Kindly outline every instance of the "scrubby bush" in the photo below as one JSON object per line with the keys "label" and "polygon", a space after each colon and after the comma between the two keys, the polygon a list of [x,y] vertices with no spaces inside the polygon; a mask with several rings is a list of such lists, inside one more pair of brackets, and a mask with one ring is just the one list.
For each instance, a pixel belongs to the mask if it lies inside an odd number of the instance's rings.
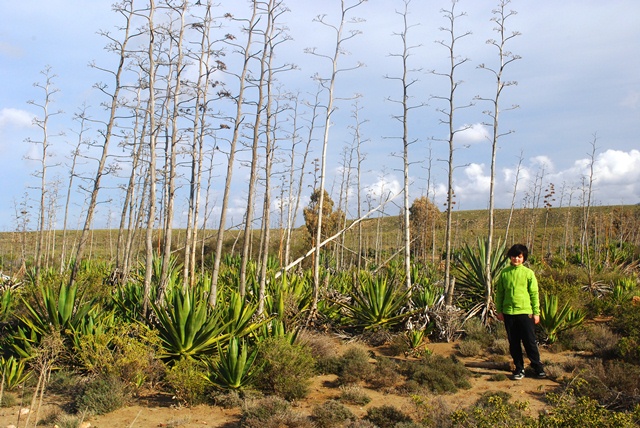
{"label": "scrubby bush", "polygon": [[468,408],[455,411],[450,416],[454,426],[458,427],[470,427],[487,428],[499,426],[510,427],[537,427],[536,421],[525,413],[528,408],[528,403],[524,402],[519,402],[509,403],[510,395],[505,392],[491,392],[483,395],[478,399],[474,405]]}
{"label": "scrubby bush", "polygon": [[490,348],[490,352],[491,352],[498,355],[509,355],[509,343],[507,339],[503,338],[498,338],[493,341],[493,342]]}
{"label": "scrubby bush", "polygon": [[349,404],[363,406],[369,403],[371,399],[362,388],[352,385],[346,386],[340,386],[340,394],[338,399],[342,402]]}
{"label": "scrubby bush", "polygon": [[387,388],[395,386],[401,379],[401,377],[398,364],[391,359],[386,357],[377,357],[375,365],[370,371],[367,380],[370,385],[375,388]]}
{"label": "scrubby bush", "polygon": [[244,401],[237,390],[222,391],[214,390],[211,395],[211,400],[215,405],[225,409],[229,409],[243,406]]}
{"label": "scrubby bush", "polygon": [[380,407],[373,407],[367,410],[367,413],[364,418],[380,428],[395,428],[398,424],[405,423],[409,423],[413,422],[411,417],[399,410],[395,407],[390,405],[384,405]]}
{"label": "scrubby bush", "polygon": [[569,389],[578,397],[587,397],[596,401],[601,405],[614,409],[629,410],[640,404],[640,395],[638,395],[638,385],[640,385],[640,366],[627,363],[618,360],[602,361],[588,361],[583,365],[577,375],[577,379],[568,380],[567,384]]}
{"label": "scrubby bush", "polygon": [[339,402],[334,400],[328,400],[322,404],[314,407],[311,413],[316,426],[320,428],[324,428],[343,427],[350,421],[357,419],[357,418],[349,409]]}
{"label": "scrubby bush", "polygon": [[241,426],[244,428],[279,428],[283,427],[298,428],[312,428],[313,424],[308,418],[292,410],[289,402],[279,397],[272,396],[257,400],[248,402],[243,407],[241,419]]}
{"label": "scrubby bush", "polygon": [[620,355],[628,362],[640,364],[640,309],[631,300],[616,308],[611,325],[612,329],[623,338],[618,345]]}
{"label": "scrubby bush", "polygon": [[457,344],[457,350],[460,355],[464,357],[473,357],[477,356],[481,354],[483,350],[483,344],[477,340],[471,339],[473,340],[464,340]]}
{"label": "scrubby bush", "polygon": [[59,394],[70,394],[72,395],[77,394],[82,387],[82,379],[78,374],[68,370],[69,369],[62,368],[62,369],[53,371],[50,376],[49,382],[47,384],[47,391]]}
{"label": "scrubby bush", "polygon": [[596,356],[603,358],[612,358],[616,357],[617,351],[617,347],[620,337],[605,325],[597,324],[589,324],[577,329],[564,332],[560,337],[560,341],[565,348],[577,351],[586,351],[591,352]]}
{"label": "scrubby bush", "polygon": [[316,372],[320,374],[338,374],[339,358],[340,356],[333,338],[327,335],[315,334],[306,331],[302,331],[298,337],[298,343],[302,345],[307,346],[310,351],[311,355],[315,361]]}
{"label": "scrubby bush", "polygon": [[464,334],[462,343],[467,342],[476,342],[482,348],[488,348],[494,340],[494,336],[489,328],[483,324],[479,318],[471,318],[463,324]]}
{"label": "scrubby bush", "polygon": [[84,420],[84,415],[80,414],[81,415],[70,415],[65,413],[61,413],[54,416],[54,426],[61,428],[79,428]]}
{"label": "scrubby bush", "polygon": [[113,377],[98,377],[87,382],[82,391],[76,400],[76,408],[81,412],[98,415],[107,414],[124,406],[128,400],[128,396],[125,385],[117,378]]}
{"label": "scrubby bush", "polygon": [[11,407],[17,404],[18,401],[16,396],[12,393],[4,391],[2,395],[0,402],[0,407]]}
{"label": "scrubby bush", "polygon": [[345,350],[345,351],[338,361],[338,382],[342,385],[356,383],[368,379],[372,370],[372,366],[368,359],[370,359],[369,352],[364,348],[360,346],[352,346]]}
{"label": "scrubby bush", "polygon": [[412,391],[422,388],[437,394],[446,393],[455,393],[461,388],[467,389],[471,387],[469,380],[471,372],[454,357],[448,358],[438,355],[430,355],[419,361],[405,362],[403,373],[409,380],[405,384],[405,389]]}
{"label": "scrubby bush", "polygon": [[595,427],[628,428],[636,427],[638,422],[637,415],[612,411],[603,407],[595,400],[588,397],[577,397],[570,393],[565,394],[548,394],[547,398],[554,407],[552,412],[545,414],[540,414],[538,427],[545,428],[568,427]]}
{"label": "scrubby bush", "polygon": [[308,393],[311,378],[314,374],[314,368],[315,362],[308,347],[304,345],[292,344],[287,340],[282,338],[270,338],[260,343],[257,360],[261,364],[256,373],[256,387],[267,394],[273,394],[288,400],[295,400],[305,397]]}
{"label": "scrubby bush", "polygon": [[163,374],[165,368],[157,357],[160,347],[160,343],[156,332],[139,323],[131,323],[98,331],[85,335],[77,341],[75,358],[84,369],[97,376],[117,376],[126,384],[137,390],[146,382],[156,382]]}
{"label": "scrubby bush", "polygon": [[176,398],[182,405],[193,406],[206,402],[206,396],[207,385],[206,376],[206,367],[202,362],[184,357],[183,359],[177,360],[173,366],[167,369],[165,380]]}

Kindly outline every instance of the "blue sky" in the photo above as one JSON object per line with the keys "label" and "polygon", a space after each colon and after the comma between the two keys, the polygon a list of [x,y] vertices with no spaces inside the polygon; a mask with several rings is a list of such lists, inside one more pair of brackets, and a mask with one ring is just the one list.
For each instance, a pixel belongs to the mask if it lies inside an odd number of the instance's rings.
{"label": "blue sky", "polygon": [[[522,58],[507,67],[505,78],[519,83],[504,90],[500,127],[504,131],[514,131],[500,139],[497,161],[496,207],[507,208],[511,205],[515,169],[522,156],[516,203],[518,208],[535,187],[536,178],[555,185],[557,202],[578,204],[595,140],[594,187],[593,201],[600,205],[640,203],[640,3],[635,0],[514,1],[508,7],[519,12],[508,21],[508,30],[521,32],[507,47]],[[15,230],[15,209],[26,193],[33,207],[37,205],[39,179],[32,174],[38,168],[36,147],[25,140],[41,138],[31,119],[42,113],[26,101],[42,102],[42,91],[32,85],[45,79],[40,71],[50,65],[57,89],[51,109],[62,112],[51,119],[52,150],[50,178],[64,177],[66,157],[75,143],[73,115],[86,103],[99,116],[100,96],[92,86],[106,77],[87,65],[92,61],[113,69],[114,59],[104,50],[107,40],[98,33],[99,29],[116,33],[121,18],[111,10],[111,1],[36,0],[25,2],[0,2],[0,183],[4,189],[0,217],[0,231]],[[366,66],[341,74],[335,89],[339,100],[330,131],[328,183],[337,201],[340,153],[352,139],[352,98],[357,92],[364,139],[363,187],[372,201],[382,194],[399,190],[403,183],[398,154],[402,149],[396,137],[402,132],[392,116],[398,113],[397,106],[386,99],[398,97],[398,83],[384,77],[399,75],[399,60],[389,54],[399,52],[401,24],[401,0],[372,1],[355,8],[354,15],[365,20],[353,28],[363,32],[344,46],[350,53],[339,61],[344,68],[361,62]],[[432,97],[446,94],[446,81],[428,71],[446,72],[447,51],[436,42],[447,35],[438,29],[447,25],[440,10],[450,8],[450,1],[413,0],[409,6],[412,28],[408,36],[413,49],[410,60],[416,84],[412,86],[411,102],[428,104],[410,113],[411,149],[411,200],[425,193],[430,152],[432,193],[441,207],[445,196],[447,145],[440,141],[447,133],[437,109],[445,107]],[[329,33],[312,18],[325,13],[330,22],[336,22],[340,1],[288,0],[289,12],[282,17],[292,38],[278,51],[277,61],[295,63],[297,68],[279,79],[286,89],[303,93],[314,92],[313,74],[327,75],[329,65],[303,52],[311,46],[328,53],[331,47]],[[462,111],[453,126],[469,130],[460,134],[455,153],[455,190],[458,209],[482,209],[487,207],[490,158],[486,110],[488,105],[479,103]],[[455,10],[467,13],[455,22],[459,31],[472,33],[458,41],[459,55],[469,60],[460,68],[459,105],[472,102],[475,96],[488,97],[495,89],[489,73],[478,69],[478,64],[496,65],[497,53],[485,40],[497,37],[490,20],[497,1],[460,0]],[[246,168],[238,167],[235,201],[230,215],[237,224],[245,207]],[[117,209],[117,197],[100,205],[95,225],[104,227]],[[219,10],[245,15],[247,2],[221,0]],[[212,200],[220,200],[220,187],[212,186]],[[320,156],[320,146],[314,146],[311,158]],[[83,198],[76,196],[75,207],[79,211]],[[224,172],[221,164],[217,176]]]}

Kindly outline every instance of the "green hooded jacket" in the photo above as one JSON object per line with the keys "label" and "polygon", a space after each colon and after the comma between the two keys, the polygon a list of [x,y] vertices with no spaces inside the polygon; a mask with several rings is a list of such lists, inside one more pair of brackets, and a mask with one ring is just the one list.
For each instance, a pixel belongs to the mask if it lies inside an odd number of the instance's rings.
{"label": "green hooded jacket", "polygon": [[539,315],[540,311],[538,283],[533,271],[522,265],[516,266],[510,265],[501,271],[501,273],[496,284],[495,293],[496,312],[511,315],[528,314]]}

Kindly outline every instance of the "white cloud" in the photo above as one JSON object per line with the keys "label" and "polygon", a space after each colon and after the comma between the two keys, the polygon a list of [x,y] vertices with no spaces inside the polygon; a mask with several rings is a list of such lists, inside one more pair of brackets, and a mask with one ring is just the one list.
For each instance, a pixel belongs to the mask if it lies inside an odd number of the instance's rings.
{"label": "white cloud", "polygon": [[365,193],[374,201],[386,200],[386,199],[395,195],[401,191],[402,187],[400,183],[397,178],[393,177],[389,178],[385,177],[380,177],[376,182],[371,184],[365,188]]}
{"label": "white cloud", "polygon": [[28,112],[23,110],[12,108],[4,108],[0,110],[0,130],[6,127],[12,126],[15,127],[28,127],[32,126],[33,116]]}
{"label": "white cloud", "polygon": [[594,166],[594,176],[600,182],[610,184],[623,184],[637,182],[640,180],[640,151],[636,150],[632,150],[629,152],[625,152],[617,150],[608,150],[597,156]]}
{"label": "white cloud", "polygon": [[531,161],[533,165],[544,169],[546,173],[550,173],[554,171],[554,166],[553,162],[550,158],[550,157],[545,155],[541,155],[532,158]]}
{"label": "white cloud", "polygon": [[481,123],[476,123],[471,125],[465,125],[459,128],[455,136],[455,142],[459,144],[475,144],[487,141],[491,140],[490,139],[489,131],[487,127]]}

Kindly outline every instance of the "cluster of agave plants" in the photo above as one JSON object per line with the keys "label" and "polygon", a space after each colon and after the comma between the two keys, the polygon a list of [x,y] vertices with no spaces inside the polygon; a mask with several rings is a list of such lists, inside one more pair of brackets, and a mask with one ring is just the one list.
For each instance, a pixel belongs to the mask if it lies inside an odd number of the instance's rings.
{"label": "cluster of agave plants", "polygon": [[[148,311],[143,310],[143,270],[132,274],[126,284],[95,283],[95,278],[108,278],[107,266],[83,264],[84,280],[70,286],[58,275],[43,275],[38,286],[26,283],[19,288],[8,287],[2,291],[0,313],[2,331],[0,365],[3,386],[10,389],[22,383],[31,375],[39,376],[37,362],[46,338],[54,335],[59,336],[63,349],[58,360],[76,370],[91,372],[102,352],[115,349],[118,335],[131,335],[137,338],[156,337],[157,358],[169,367],[184,358],[204,361],[209,369],[208,380],[222,389],[242,389],[247,383],[255,362],[257,344],[268,338],[279,337],[295,342],[299,329],[309,322],[313,279],[310,272],[276,275],[277,269],[272,269],[263,306],[258,303],[258,282],[254,274],[250,273],[245,295],[241,296],[237,290],[237,263],[229,258],[222,273],[215,308],[209,304],[210,277],[204,273],[193,286],[185,287],[180,278],[181,267],[176,263],[172,264],[175,272],[161,300],[156,298],[157,280]],[[443,290],[423,279],[410,294],[403,286],[399,269],[390,269],[378,274],[367,272],[350,272],[328,275],[328,284],[319,302],[314,322],[357,331],[379,328],[402,328],[407,321],[412,320],[412,344],[418,347],[430,327],[427,322],[417,323],[419,319],[427,320],[427,311],[437,305]],[[146,380],[140,374],[135,381],[141,384]],[[90,271],[103,270],[104,275]]]}
{"label": "cluster of agave plants", "polygon": [[[324,286],[315,313],[311,314],[313,277],[311,272],[281,273],[273,263],[263,303],[258,301],[258,283],[254,269],[250,269],[245,296],[237,292],[238,260],[229,256],[224,262],[214,308],[209,303],[210,277],[204,272],[192,287],[181,282],[179,263],[173,263],[170,281],[161,299],[157,298],[157,279],[148,310],[143,309],[143,268],[131,274],[125,283],[108,285],[109,265],[97,263],[83,263],[83,279],[70,287],[60,275],[45,272],[36,286],[27,282],[18,288],[6,287],[0,297],[1,346],[0,365],[3,388],[13,389],[32,376],[43,377],[43,372],[63,364],[75,371],[93,373],[109,365],[102,360],[108,353],[122,352],[122,337],[131,337],[138,343],[153,348],[154,358],[169,367],[184,359],[201,361],[207,368],[206,378],[212,385],[224,390],[241,390],[250,384],[255,367],[261,363],[256,358],[258,344],[268,338],[283,338],[294,344],[301,328],[312,325],[353,332],[382,329],[404,333],[409,348],[418,349],[429,335],[438,340],[451,340],[464,321],[465,309],[470,310],[483,298],[482,290],[484,267],[477,261],[484,257],[482,252],[469,251],[458,258],[457,274],[460,278],[462,308],[456,308],[453,317],[443,303],[443,286],[436,269],[417,265],[411,270],[413,289],[405,290],[403,271],[399,262],[377,272],[365,271],[325,272]],[[577,326],[584,320],[584,312],[560,305],[554,296],[545,296],[541,324],[550,342],[562,331]],[[59,337],[61,350],[44,365],[42,356],[49,337]],[[128,375],[127,381],[140,388],[147,380],[144,370]],[[495,258],[495,274],[504,266],[503,248],[497,248]]]}

